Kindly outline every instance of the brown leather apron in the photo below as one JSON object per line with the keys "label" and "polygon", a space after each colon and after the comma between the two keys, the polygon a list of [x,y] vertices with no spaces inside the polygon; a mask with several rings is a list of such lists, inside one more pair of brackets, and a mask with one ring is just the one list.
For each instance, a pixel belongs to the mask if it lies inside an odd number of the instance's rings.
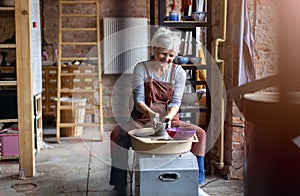
{"label": "brown leather apron", "polygon": [[[144,64],[147,74],[148,77],[144,84],[145,94],[145,101],[146,105],[152,109],[155,112],[160,114],[160,121],[166,115],[167,111],[167,106],[170,101],[172,98],[174,91],[174,82],[175,68],[176,64],[172,64],[172,71],[170,81],[169,83],[156,80],[155,80],[150,76],[149,71],[146,65]],[[131,115],[134,120],[139,122],[143,124],[145,124],[151,121],[150,116],[148,115],[144,115],[140,112],[134,106],[134,108]],[[172,127],[179,127],[179,118],[177,113],[173,119],[172,118],[171,124],[172,122]]]}

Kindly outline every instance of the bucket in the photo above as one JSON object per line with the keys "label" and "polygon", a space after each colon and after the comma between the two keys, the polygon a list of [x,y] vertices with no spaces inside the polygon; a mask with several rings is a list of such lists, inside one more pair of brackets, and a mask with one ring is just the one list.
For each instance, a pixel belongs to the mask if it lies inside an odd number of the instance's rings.
{"label": "bucket", "polygon": [[[61,123],[73,123],[77,124],[80,123],[84,123],[85,115],[85,108],[75,108],[78,106],[85,106],[87,101],[86,99],[72,98],[61,98],[61,105],[64,106],[73,106],[73,109],[71,110],[61,110]],[[77,136],[82,135],[83,129],[83,127],[81,126],[77,126],[73,127],[69,127],[65,128],[66,127],[60,128],[60,135],[63,136],[67,137],[72,136]]]}
{"label": "bucket", "polygon": [[287,103],[281,103],[279,100],[279,94],[275,93],[256,93],[252,94],[245,94],[242,100],[242,106],[246,121],[245,125],[246,147],[245,154],[244,177],[244,191],[245,195],[300,195],[299,183],[300,169],[300,148],[295,139],[300,136],[300,125],[299,121],[300,111],[300,93],[292,95],[295,98]]}

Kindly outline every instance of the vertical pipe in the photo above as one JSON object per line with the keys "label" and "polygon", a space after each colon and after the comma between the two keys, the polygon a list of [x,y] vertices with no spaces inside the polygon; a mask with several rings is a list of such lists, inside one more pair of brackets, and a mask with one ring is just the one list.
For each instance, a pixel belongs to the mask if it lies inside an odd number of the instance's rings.
{"label": "vertical pipe", "polygon": [[62,31],[61,33],[62,25],[62,16],[61,18],[62,12],[62,3],[63,2],[59,1],[59,18],[58,41],[58,50],[57,67],[58,67],[57,72],[57,106],[56,111],[57,109],[56,116],[56,142],[59,143],[60,141],[60,130],[61,108],[60,110],[61,102],[60,100],[61,96],[61,78],[61,67],[62,49],[61,45],[62,41]]}
{"label": "vertical pipe", "polygon": [[97,36],[97,51],[98,75],[98,81],[99,105],[100,105],[99,112],[100,118],[99,122],[100,130],[100,141],[103,141],[104,137],[104,133],[103,118],[104,114],[103,113],[103,91],[102,87],[103,83],[102,82],[102,73],[101,58],[101,54],[100,37],[100,26],[99,21],[100,23],[99,12],[99,3],[100,2],[96,1],[96,18]]}
{"label": "vertical pipe", "polygon": [[[224,78],[224,64],[225,64],[224,60],[218,58],[218,51],[219,43],[222,43],[226,41],[226,37],[227,19],[227,0],[224,0],[223,9],[223,19],[222,32],[222,36],[221,38],[217,38],[214,43],[214,58],[216,63],[220,65],[219,67],[221,74],[221,80],[225,79]],[[225,112],[224,114],[225,108],[225,101],[223,97],[220,97],[220,101],[221,111],[220,121],[221,125],[220,124],[221,130],[220,135],[219,162],[213,160],[212,163],[213,164],[219,169],[223,169],[224,167],[224,124],[223,124],[225,117]],[[222,86],[220,84],[220,94],[223,95],[224,93]]]}

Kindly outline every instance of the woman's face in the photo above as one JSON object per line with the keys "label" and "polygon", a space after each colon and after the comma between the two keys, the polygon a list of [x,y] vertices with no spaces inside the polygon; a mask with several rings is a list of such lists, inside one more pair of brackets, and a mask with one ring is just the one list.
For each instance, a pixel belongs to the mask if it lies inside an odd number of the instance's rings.
{"label": "woman's face", "polygon": [[155,61],[163,63],[163,65],[169,65],[172,61],[173,63],[173,61],[177,54],[174,50],[169,50],[161,48],[154,48],[154,59]]}

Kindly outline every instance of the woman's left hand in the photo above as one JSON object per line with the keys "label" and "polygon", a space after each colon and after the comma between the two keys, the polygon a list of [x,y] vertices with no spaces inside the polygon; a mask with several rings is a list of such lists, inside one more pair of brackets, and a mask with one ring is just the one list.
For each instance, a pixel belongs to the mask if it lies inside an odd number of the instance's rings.
{"label": "woman's left hand", "polygon": [[171,121],[169,117],[164,117],[164,118],[163,122],[167,123],[167,128],[171,128]]}

